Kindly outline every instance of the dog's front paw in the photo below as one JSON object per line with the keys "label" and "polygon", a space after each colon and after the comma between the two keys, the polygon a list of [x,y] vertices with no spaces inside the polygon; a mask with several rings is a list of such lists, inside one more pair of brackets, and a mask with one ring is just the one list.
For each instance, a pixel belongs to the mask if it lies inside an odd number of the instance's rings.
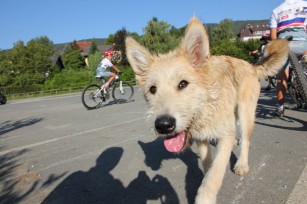
{"label": "dog's front paw", "polygon": [[201,192],[199,191],[196,198],[195,203],[196,204],[215,204],[216,202],[216,195],[211,194],[209,193]]}
{"label": "dog's front paw", "polygon": [[237,162],[234,168],[235,174],[241,176],[243,176],[247,174],[249,170],[249,168],[248,164],[239,162]]}

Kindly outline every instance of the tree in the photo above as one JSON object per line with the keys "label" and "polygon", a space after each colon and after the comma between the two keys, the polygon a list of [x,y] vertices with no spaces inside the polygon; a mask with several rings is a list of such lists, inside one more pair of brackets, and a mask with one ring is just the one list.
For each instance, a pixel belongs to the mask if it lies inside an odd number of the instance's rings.
{"label": "tree", "polygon": [[89,58],[88,62],[89,61],[88,69],[94,74],[99,63],[102,59],[102,55],[101,55],[100,51],[96,51],[95,53],[90,54],[88,60]]}
{"label": "tree", "polygon": [[144,29],[144,34],[140,41],[144,46],[148,48],[151,52],[156,53],[165,53],[173,49],[177,46],[179,41],[177,38],[173,38],[170,32],[171,28],[171,25],[163,21],[159,22],[157,18],[154,17],[153,19],[149,21],[147,26]]}
{"label": "tree", "polygon": [[74,50],[64,55],[64,59],[63,59],[65,67],[71,70],[79,70],[83,68],[84,68],[85,64],[84,57],[81,55],[79,50]]}
{"label": "tree", "polygon": [[226,20],[222,20],[219,25],[215,28],[213,29],[212,34],[212,43],[215,44],[220,42],[221,41],[226,40],[230,40],[234,38],[234,34],[232,30],[233,26],[233,21],[229,19],[224,19]]}
{"label": "tree", "polygon": [[104,45],[113,45],[114,43],[114,34],[110,34],[106,40],[105,39]]}
{"label": "tree", "polygon": [[4,52],[0,51],[0,87],[9,85],[10,84],[13,82],[12,72],[13,68],[12,64],[12,60],[10,59],[11,51]]}
{"label": "tree", "polygon": [[120,64],[125,65],[129,64],[126,56],[126,50],[125,41],[127,34],[127,32],[125,28],[120,29],[122,30],[117,31],[115,35],[114,34],[115,50],[116,50],[120,52],[121,56]]}
{"label": "tree", "polygon": [[89,54],[92,54],[96,52],[97,51],[98,51],[97,45],[95,41],[93,40],[91,44]]}
{"label": "tree", "polygon": [[43,83],[46,76],[51,66],[51,63],[50,56],[54,53],[53,48],[53,42],[46,37],[47,36],[43,36],[41,37],[35,38],[31,40],[27,43],[27,49],[29,53],[29,55],[31,59],[30,64],[31,62],[31,69],[30,73],[33,74],[38,74],[36,75],[40,77],[37,80],[42,82]]}

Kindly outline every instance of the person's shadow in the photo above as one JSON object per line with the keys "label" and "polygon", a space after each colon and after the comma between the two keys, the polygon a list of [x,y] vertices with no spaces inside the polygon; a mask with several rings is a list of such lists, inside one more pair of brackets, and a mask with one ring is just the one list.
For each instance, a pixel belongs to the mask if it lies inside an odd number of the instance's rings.
{"label": "person's shadow", "polygon": [[[109,172],[116,167],[120,160],[123,154],[123,149],[119,147],[111,147],[103,152],[96,160],[96,166],[92,168],[87,172],[79,171],[72,174],[63,181],[44,199],[43,204],[51,203],[58,204],[98,203],[115,204],[124,204],[128,203],[141,204],[145,204],[149,200],[160,200],[161,203],[172,203],[177,204],[179,201],[177,194],[167,179],[162,176],[157,175],[151,180],[145,171],[140,171],[137,177],[125,188],[123,184],[120,180],[113,177]],[[121,171],[125,174],[125,168]]]}
{"label": "person's shadow", "polygon": [[179,202],[178,196],[168,180],[164,177],[158,174],[151,180],[145,171],[140,171],[137,178],[132,181],[128,186],[126,190],[126,195],[125,200],[124,198],[125,203],[138,204],[146,204],[148,200],[159,200],[161,204],[178,204]]}
{"label": "person's shadow", "polygon": [[96,166],[92,168],[87,172],[78,171],[74,173],[69,176],[61,183],[46,197],[42,203],[55,203],[59,204],[64,203],[68,204],[73,203],[121,203],[123,196],[119,195],[124,192],[125,188],[120,180],[114,178],[109,172],[118,164],[123,153],[123,149],[118,147],[114,147],[106,150],[97,158],[96,162]]}
{"label": "person's shadow", "polygon": [[179,159],[185,164],[187,168],[187,172],[184,179],[185,183],[186,196],[189,204],[194,203],[198,188],[201,184],[204,175],[202,171],[199,167],[198,162],[199,158],[197,154],[190,149],[185,150],[183,153],[177,154],[171,153],[166,150],[163,145],[163,138],[158,138],[151,142],[145,143],[141,141],[138,142],[142,149],[145,155],[145,164],[153,170],[160,170],[163,160],[175,159]]}

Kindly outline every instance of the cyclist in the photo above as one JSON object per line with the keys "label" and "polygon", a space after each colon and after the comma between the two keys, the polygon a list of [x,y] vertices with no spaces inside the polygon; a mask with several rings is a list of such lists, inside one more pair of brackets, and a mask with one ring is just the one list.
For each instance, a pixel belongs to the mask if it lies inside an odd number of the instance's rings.
{"label": "cyclist", "polygon": [[[261,44],[258,49],[248,52],[249,55],[256,55],[257,53],[258,57],[258,61],[257,63],[261,61],[261,59],[263,56],[266,44],[267,44],[271,41],[271,37],[270,34],[265,34],[267,35],[264,35],[260,38]],[[267,90],[267,91],[271,89],[271,84],[274,88],[275,86],[272,80],[272,77],[268,77],[268,81],[269,83],[267,87],[264,89]]]}
{"label": "cyclist", "polygon": [[261,43],[261,44],[258,49],[248,52],[249,56],[250,55],[258,54],[258,52],[261,56],[265,53],[264,52],[265,45],[271,41],[271,38],[269,34],[265,34],[267,35],[264,35],[259,39]]}
{"label": "cyclist", "polygon": [[[303,58],[304,64],[307,60],[307,37],[306,30],[307,6],[307,2],[302,0],[284,0],[284,2],[274,9],[271,16],[270,22],[271,36],[272,40],[279,38],[284,38],[288,36],[293,36],[293,40],[289,44],[290,48],[294,53],[299,54],[303,54]],[[277,76],[277,95],[278,105],[275,113],[279,116],[283,116],[285,111],[284,105],[286,90],[287,82],[289,75],[289,62],[287,62],[283,69]]]}
{"label": "cyclist", "polygon": [[104,53],[104,58],[99,64],[96,70],[96,77],[109,77],[109,79],[104,85],[105,88],[108,89],[109,89],[109,86],[114,79],[115,79],[116,75],[115,73],[108,71],[105,70],[109,67],[111,67],[116,70],[114,71],[120,72],[120,71],[116,66],[112,64],[111,60],[113,55],[113,52],[111,51],[107,51],[105,52]]}

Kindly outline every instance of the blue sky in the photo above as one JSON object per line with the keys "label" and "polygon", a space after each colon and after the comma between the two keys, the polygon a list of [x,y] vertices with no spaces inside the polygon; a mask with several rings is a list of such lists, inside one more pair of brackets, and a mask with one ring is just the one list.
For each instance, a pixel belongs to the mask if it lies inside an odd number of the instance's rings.
{"label": "blue sky", "polygon": [[41,36],[46,36],[54,43],[61,43],[90,38],[105,38],[119,30],[125,27],[127,31],[132,32],[143,33],[143,28],[147,26],[147,22],[153,17],[157,17],[159,21],[164,21],[178,28],[185,26],[193,15],[197,16],[203,23],[217,23],[226,18],[234,20],[256,20],[269,19],[273,8],[280,4],[284,0],[196,0],[155,0],[151,1],[141,0],[114,0],[112,1],[100,0],[0,0],[0,49],[4,50],[13,47],[13,44],[20,40],[26,43],[33,38]]}

